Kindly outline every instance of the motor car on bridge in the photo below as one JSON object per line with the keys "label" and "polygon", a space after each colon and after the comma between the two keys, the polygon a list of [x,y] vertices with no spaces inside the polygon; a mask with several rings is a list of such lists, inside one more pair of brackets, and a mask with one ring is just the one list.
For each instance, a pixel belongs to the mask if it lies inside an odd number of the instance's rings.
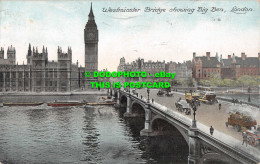
{"label": "motor car on bridge", "polygon": [[191,112],[190,106],[187,102],[186,100],[180,100],[176,102],[175,105],[177,110],[181,112],[185,112],[186,115],[189,115]]}

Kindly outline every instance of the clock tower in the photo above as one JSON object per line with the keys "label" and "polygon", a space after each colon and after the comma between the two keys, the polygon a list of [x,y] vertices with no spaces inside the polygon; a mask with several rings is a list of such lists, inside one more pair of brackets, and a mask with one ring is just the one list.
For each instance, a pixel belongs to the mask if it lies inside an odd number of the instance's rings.
{"label": "clock tower", "polygon": [[91,5],[90,11],[88,17],[88,21],[85,27],[84,32],[85,51],[85,71],[87,71],[91,73],[91,76],[88,78],[86,84],[85,82],[86,87],[90,87],[90,83],[89,82],[93,81],[97,81],[97,79],[93,78],[93,73],[94,71],[98,71],[98,31],[97,26],[95,21],[93,12],[92,7],[92,2]]}

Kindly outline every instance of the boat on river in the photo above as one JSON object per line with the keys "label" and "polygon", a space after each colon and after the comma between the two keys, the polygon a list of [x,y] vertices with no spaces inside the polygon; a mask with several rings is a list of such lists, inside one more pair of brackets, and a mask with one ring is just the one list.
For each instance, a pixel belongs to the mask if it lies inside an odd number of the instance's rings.
{"label": "boat on river", "polygon": [[94,106],[99,105],[113,105],[117,103],[113,101],[110,102],[102,102],[90,103],[86,103],[86,105]]}
{"label": "boat on river", "polygon": [[3,106],[38,106],[43,104],[43,102],[5,102],[4,101]]}
{"label": "boat on river", "polygon": [[86,104],[87,102],[82,101],[84,102],[74,101],[62,102],[58,102],[54,101],[56,102],[50,102],[46,104],[49,106],[55,107],[68,106],[82,106]]}

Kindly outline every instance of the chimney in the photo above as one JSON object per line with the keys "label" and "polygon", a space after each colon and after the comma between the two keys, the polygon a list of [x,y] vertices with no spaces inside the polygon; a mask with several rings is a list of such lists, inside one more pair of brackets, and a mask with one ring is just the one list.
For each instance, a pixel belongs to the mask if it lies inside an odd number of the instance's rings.
{"label": "chimney", "polygon": [[228,55],[228,59],[231,59],[231,55]]}
{"label": "chimney", "polygon": [[210,52],[206,52],[206,56],[209,61],[210,59]]}
{"label": "chimney", "polygon": [[242,60],[245,60],[246,58],[246,56],[244,52],[242,52],[241,55]]}

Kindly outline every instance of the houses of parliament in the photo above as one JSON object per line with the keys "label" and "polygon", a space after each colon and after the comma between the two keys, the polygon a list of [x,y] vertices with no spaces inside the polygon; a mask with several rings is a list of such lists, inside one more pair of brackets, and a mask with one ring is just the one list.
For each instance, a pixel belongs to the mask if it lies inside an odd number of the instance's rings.
{"label": "houses of parliament", "polygon": [[84,31],[85,53],[85,67],[79,67],[78,63],[72,63],[72,49],[73,48],[69,47],[64,50],[60,47],[57,48],[57,61],[48,61],[48,48],[43,46],[41,50],[36,47],[32,47],[30,43],[29,45],[27,55],[27,64],[18,65],[16,62],[16,50],[14,46],[9,46],[7,50],[7,58],[4,57],[5,53],[4,48],[0,47],[0,92],[10,92],[14,91],[29,92],[68,92],[79,89],[81,90],[85,89],[90,88],[90,81],[96,81],[97,79],[85,77],[85,71],[93,72],[98,70],[98,31],[93,12],[91,3],[90,11],[88,17],[88,21],[85,27]]}

